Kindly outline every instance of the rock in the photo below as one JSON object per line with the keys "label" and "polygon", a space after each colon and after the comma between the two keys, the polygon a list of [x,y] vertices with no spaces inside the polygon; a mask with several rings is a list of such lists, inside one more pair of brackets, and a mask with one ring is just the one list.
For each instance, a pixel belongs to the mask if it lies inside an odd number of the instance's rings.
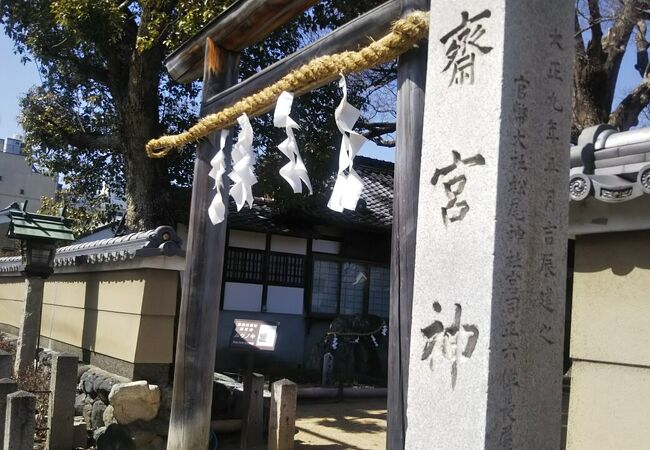
{"label": "rock", "polygon": [[144,450],[166,450],[166,441],[162,438],[158,436],[153,440],[153,441],[149,443],[147,447],[146,446]]}
{"label": "rock", "polygon": [[88,429],[91,430],[92,428],[91,418],[92,412],[92,402],[91,404],[90,402],[83,405],[82,412],[83,417]]}
{"label": "rock", "polygon": [[97,442],[101,436],[102,435],[106,432],[106,427],[102,427],[93,431],[93,439]]}
{"label": "rock", "polygon": [[91,366],[87,365],[79,365],[77,369],[77,379],[80,379],[83,374],[89,370],[90,370]]}
{"label": "rock", "polygon": [[108,425],[112,423],[116,423],[116,421],[114,417],[114,409],[112,405],[108,405],[104,411],[103,416],[103,420],[105,425]]}
{"label": "rock", "polygon": [[140,449],[148,446],[154,439],[158,437],[153,431],[143,430],[136,430],[131,433],[132,438],[136,449]]}
{"label": "rock", "polygon": [[91,370],[89,370],[82,374],[80,381],[82,386],[83,392],[93,397],[95,396],[94,385],[94,379],[96,378],[96,374]]}
{"label": "rock", "polygon": [[79,416],[83,415],[83,406],[89,403],[92,403],[92,401],[85,393],[81,393],[76,396],[75,401],[75,415]]}
{"label": "rock", "polygon": [[169,426],[169,418],[163,418],[159,416],[154,419],[150,421],[138,420],[133,422],[128,425],[128,427],[132,434],[134,434],[139,431],[150,431],[159,436],[164,437],[168,436]]}
{"label": "rock", "polygon": [[92,406],[91,417],[91,424],[93,429],[101,428],[106,425],[103,419],[103,415],[106,409],[106,405],[99,399],[94,402]]}
{"label": "rock", "polygon": [[92,390],[94,393],[98,394],[99,388],[101,384],[102,383],[107,379],[107,375],[98,373],[95,372],[94,374]]}
{"label": "rock", "polygon": [[99,396],[104,403],[108,404],[108,395],[113,385],[119,383],[130,382],[128,379],[108,372],[93,366],[89,366],[80,376],[80,383],[79,383],[81,390],[89,395],[93,398]]}
{"label": "rock", "polygon": [[127,428],[116,423],[114,423],[105,428],[105,432],[104,432],[96,438],[97,450],[135,450],[135,446],[133,441]]}
{"label": "rock", "polygon": [[140,419],[146,421],[154,419],[157,415],[160,407],[161,396],[160,389],[155,385],[149,385],[145,380],[127,383],[120,383],[113,386],[109,396],[109,400],[114,409],[113,413],[116,420],[119,424],[128,424]]}
{"label": "rock", "polygon": [[169,413],[171,409],[173,390],[172,386],[168,385],[159,386],[161,393],[161,409]]}
{"label": "rock", "polygon": [[103,378],[98,384],[98,380],[100,380],[99,376],[94,383],[94,388],[99,398],[101,398],[105,403],[109,403],[108,397],[114,385],[120,382],[116,379],[109,377]]}
{"label": "rock", "polygon": [[51,367],[52,355],[53,357],[54,352],[50,350],[44,349],[39,349],[37,358],[38,358],[39,367],[40,366]]}

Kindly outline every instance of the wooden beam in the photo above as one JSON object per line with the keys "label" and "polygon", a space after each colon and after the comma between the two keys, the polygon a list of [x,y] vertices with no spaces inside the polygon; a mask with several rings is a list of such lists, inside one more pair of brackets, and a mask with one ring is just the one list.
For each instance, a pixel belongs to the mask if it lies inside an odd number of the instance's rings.
{"label": "wooden beam", "polygon": [[[408,388],[410,342],[418,207],[419,186],[427,59],[427,41],[423,41],[419,46],[398,58],[398,81],[396,146],[394,174],[394,192],[391,261],[391,265],[388,373],[388,421],[387,448],[397,450],[404,449],[406,428],[406,399]],[[402,17],[415,10],[429,10],[429,0],[401,0]]]}
{"label": "wooden beam", "polygon": [[245,48],[261,41],[272,32],[303,12],[318,0],[238,0],[212,21],[193,37],[184,43],[168,57],[165,63],[168,71],[174,80],[183,83],[191,82],[200,78],[203,74],[205,46],[206,39],[210,38],[220,47],[233,52],[239,52]]}
{"label": "wooden beam", "polygon": [[[206,107],[209,114],[220,110],[247,96],[255,93],[280,79],[287,74],[317,57],[349,50],[355,51],[384,36],[389,32],[392,22],[400,17],[401,4],[399,0],[390,0],[381,5],[338,28],[320,39],[300,50],[286,57],[236,85],[206,100]],[[328,79],[316,86],[310,85],[307,91],[311,91],[328,83],[332,80]],[[295,97],[306,92],[294,92]]]}
{"label": "wooden beam", "polygon": [[[173,387],[172,407],[167,450],[207,449],[209,437],[214,369],[217,339],[217,330],[227,225],[226,220],[215,226],[210,222],[207,211],[214,194],[214,181],[208,175],[211,168],[210,162],[218,149],[219,133],[214,133],[201,142],[195,163],[186,264],[183,280]],[[204,76],[204,96],[208,96],[235,83],[237,79],[239,55],[222,49],[217,50],[211,42],[206,46],[206,68]],[[226,161],[230,161],[230,149],[233,141],[230,136],[225,149]],[[222,193],[226,206],[228,203],[228,189],[224,188]],[[220,60],[209,62],[208,54]],[[211,71],[210,67],[218,67],[220,72]]]}

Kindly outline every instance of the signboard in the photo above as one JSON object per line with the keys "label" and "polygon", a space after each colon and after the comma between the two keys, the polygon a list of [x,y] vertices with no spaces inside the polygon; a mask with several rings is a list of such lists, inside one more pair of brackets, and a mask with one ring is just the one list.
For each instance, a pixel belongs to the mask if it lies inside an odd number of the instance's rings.
{"label": "signboard", "polygon": [[250,349],[252,347],[266,351],[274,351],[275,345],[277,338],[277,329],[278,323],[244,319],[235,319],[233,331],[230,343],[231,347]]}

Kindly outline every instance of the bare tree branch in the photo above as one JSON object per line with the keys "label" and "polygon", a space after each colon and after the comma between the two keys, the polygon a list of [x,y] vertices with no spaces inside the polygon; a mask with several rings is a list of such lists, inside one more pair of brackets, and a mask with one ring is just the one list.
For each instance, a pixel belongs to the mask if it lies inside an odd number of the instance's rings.
{"label": "bare tree branch", "polygon": [[133,0],[124,0],[118,7],[118,9],[126,11],[128,11],[128,7],[135,1]]}
{"label": "bare tree branch", "polygon": [[612,75],[610,79],[615,83],[623,56],[632,33],[638,21],[639,15],[639,4],[640,0],[628,0],[622,3],[622,7],[618,16],[614,23],[602,40],[602,45],[607,54],[606,64]]}
{"label": "bare tree branch", "polygon": [[361,121],[358,125],[358,129],[365,130],[360,133],[369,139],[370,139],[375,137],[393,133],[396,131],[396,123],[392,122],[373,122]]}
{"label": "bare tree branch", "polygon": [[611,17],[603,17],[597,21],[593,24],[581,29],[576,28],[576,32],[574,36],[576,37],[580,36],[587,31],[591,30],[596,24],[599,25],[602,23],[611,22],[615,20],[615,18]]}
{"label": "bare tree branch", "polygon": [[359,122],[358,126],[363,136],[380,146],[389,147],[395,147],[395,140],[391,139],[385,139],[383,136],[391,134],[396,131],[396,123],[392,122]]}
{"label": "bare tree branch", "polygon": [[386,147],[394,147],[397,145],[396,144],[395,140],[386,140],[380,137],[374,137],[376,138],[371,138],[370,140],[379,146]]}
{"label": "bare tree branch", "polygon": [[631,92],[623,100],[610,116],[609,120],[609,124],[614,126],[623,131],[628,129],[638,124],[638,118],[640,114],[650,103],[650,79],[644,78],[642,82]]}
{"label": "bare tree branch", "polygon": [[590,57],[599,55],[602,51],[602,38],[603,34],[601,24],[602,18],[600,10],[599,1],[597,0],[588,0],[588,7],[590,16],[588,21],[592,36],[588,46],[587,51]]}
{"label": "bare tree branch", "polygon": [[582,58],[586,57],[585,51],[585,47],[583,39],[581,35],[582,31],[580,29],[580,25],[576,8],[575,21],[575,28],[576,32],[574,36],[576,55]]}
{"label": "bare tree branch", "polygon": [[646,32],[647,28],[646,24],[644,20],[640,20],[637,24],[637,28],[638,30],[635,41],[636,41],[637,53],[637,63],[635,64],[635,68],[639,73],[642,78],[646,77],[648,69],[648,47],[650,46],[646,38]]}

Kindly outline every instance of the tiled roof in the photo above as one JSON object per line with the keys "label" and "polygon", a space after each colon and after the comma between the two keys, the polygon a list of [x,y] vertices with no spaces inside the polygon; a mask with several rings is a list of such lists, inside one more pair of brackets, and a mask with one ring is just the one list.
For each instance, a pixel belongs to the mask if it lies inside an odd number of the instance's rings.
{"label": "tiled roof", "polygon": [[[117,261],[124,261],[133,259],[137,257],[185,255],[181,247],[181,241],[173,228],[166,226],[161,226],[156,229],[113,238],[81,243],[58,248],[54,260],[54,267],[79,266],[85,264],[96,264]],[[0,273],[12,273],[22,271],[22,264],[21,257],[1,257],[0,262]]]}
{"label": "tiled roof", "polygon": [[347,210],[341,213],[330,210],[327,206],[329,196],[311,198],[302,204],[285,207],[274,200],[256,199],[252,209],[245,207],[237,213],[233,202],[230,203],[230,211],[228,219],[229,228],[263,232],[282,231],[299,231],[303,228],[306,233],[311,225],[329,225],[343,228],[370,229],[377,231],[389,231],[392,223],[393,183],[393,163],[359,156],[354,159],[354,167],[364,183],[364,188],[355,212]]}

